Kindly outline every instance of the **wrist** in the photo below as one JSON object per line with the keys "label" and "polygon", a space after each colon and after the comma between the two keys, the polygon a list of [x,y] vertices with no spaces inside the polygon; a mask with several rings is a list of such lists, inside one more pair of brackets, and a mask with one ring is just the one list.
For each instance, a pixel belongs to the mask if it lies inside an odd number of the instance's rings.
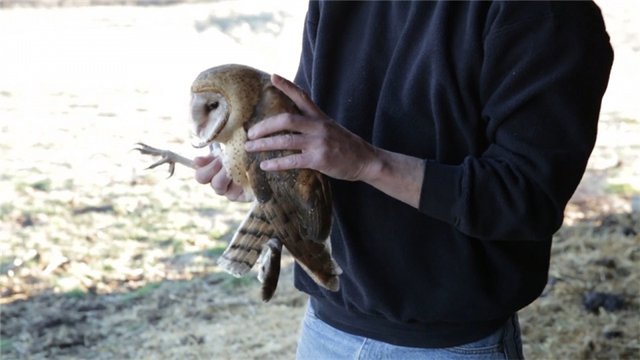
{"label": "wrist", "polygon": [[362,170],[358,180],[366,183],[394,198],[412,206],[418,209],[424,174],[424,161],[418,158],[388,151],[374,147],[373,154]]}
{"label": "wrist", "polygon": [[362,167],[359,175],[356,180],[364,182],[373,185],[376,181],[380,179],[385,167],[387,163],[385,150],[377,148],[372,146],[371,153],[369,158]]}

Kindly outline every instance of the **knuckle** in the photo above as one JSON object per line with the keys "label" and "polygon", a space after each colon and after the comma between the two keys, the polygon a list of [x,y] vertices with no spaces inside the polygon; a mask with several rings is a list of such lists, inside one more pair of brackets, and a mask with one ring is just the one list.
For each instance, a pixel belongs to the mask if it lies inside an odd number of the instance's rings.
{"label": "knuckle", "polygon": [[310,101],[311,98],[310,97],[308,93],[304,90],[296,86],[296,88],[300,97],[305,101]]}
{"label": "knuckle", "polygon": [[271,136],[266,138],[262,139],[262,149],[265,150],[273,149],[278,147],[280,141],[279,137],[275,136]]}
{"label": "knuckle", "polygon": [[321,119],[319,122],[318,120],[319,128],[323,133],[324,134],[326,134],[330,132],[333,125],[331,122],[324,119]]}
{"label": "knuckle", "polygon": [[211,163],[210,165],[214,172],[216,172],[220,171],[221,168],[222,170],[223,164],[222,159],[219,157],[215,157]]}
{"label": "knuckle", "polygon": [[318,153],[320,154],[316,154],[316,156],[313,156],[310,162],[313,164],[314,168],[320,169],[324,169],[327,165],[328,161],[326,156],[322,153]]}
{"label": "knuckle", "polygon": [[285,147],[289,147],[295,144],[295,138],[293,134],[289,133],[282,135],[283,143],[283,144]]}
{"label": "knuckle", "polygon": [[292,155],[288,156],[283,159],[287,167],[293,168],[297,168],[299,166],[300,162],[300,155],[295,154],[297,155]]}
{"label": "knuckle", "polygon": [[331,147],[326,140],[326,138],[322,137],[316,137],[313,142],[312,148],[316,157],[324,159],[330,157],[332,152]]}
{"label": "knuckle", "polygon": [[282,114],[281,115],[281,120],[283,127],[287,128],[291,127],[294,123],[293,115],[289,113],[284,113]]}
{"label": "knuckle", "polygon": [[319,147],[316,152],[316,155],[317,161],[326,161],[326,160],[329,156],[329,152],[327,148],[325,147]]}

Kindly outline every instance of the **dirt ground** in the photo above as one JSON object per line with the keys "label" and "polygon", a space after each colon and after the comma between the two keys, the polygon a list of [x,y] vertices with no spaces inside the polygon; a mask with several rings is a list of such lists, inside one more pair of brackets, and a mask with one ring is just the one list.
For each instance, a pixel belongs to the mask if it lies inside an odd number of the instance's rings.
{"label": "dirt ground", "polygon": [[[138,1],[123,1],[126,6],[57,7],[37,8],[9,7],[9,1],[0,1],[0,151],[2,162],[0,177],[0,354],[2,359],[202,359],[284,359],[294,357],[297,331],[307,298],[292,288],[290,258],[273,301],[264,305],[259,299],[259,285],[253,277],[237,279],[219,272],[214,264],[248,207],[216,197],[210,189],[194,182],[191,170],[178,168],[175,176],[167,180],[165,169],[144,170],[150,160],[128,150],[139,140],[192,156],[200,153],[190,147],[186,125],[189,83],[200,70],[220,63],[243,63],[291,77],[296,70],[305,5],[303,1],[273,2],[249,1],[191,2],[157,7]],[[598,142],[581,185],[567,210],[565,226],[555,235],[549,284],[541,297],[520,313],[525,353],[530,359],[640,359],[640,103],[634,98],[640,79],[640,32],[634,24],[640,19],[640,5],[632,1],[600,2],[616,54],[609,90],[604,100]]]}

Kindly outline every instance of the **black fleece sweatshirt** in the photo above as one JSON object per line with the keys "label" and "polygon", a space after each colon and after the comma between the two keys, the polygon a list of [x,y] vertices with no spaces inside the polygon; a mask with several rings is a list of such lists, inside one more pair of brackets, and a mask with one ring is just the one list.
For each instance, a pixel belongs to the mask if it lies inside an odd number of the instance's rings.
{"label": "black fleece sweatshirt", "polygon": [[613,55],[599,9],[592,2],[375,2],[310,2],[303,37],[303,50],[296,81],[330,117],[377,147],[425,159],[425,170],[419,209],[415,209],[363,183],[332,180],[334,218],[331,236],[334,255],[343,269],[340,292],[333,293],[318,287],[304,272],[296,268],[295,283],[299,289],[310,294],[318,317],[343,331],[395,344],[416,347],[446,347],[477,340],[496,330],[511,315],[534,300],[546,284],[552,235],[562,224],[564,207],[580,181],[595,140],[601,99],[606,88]]}

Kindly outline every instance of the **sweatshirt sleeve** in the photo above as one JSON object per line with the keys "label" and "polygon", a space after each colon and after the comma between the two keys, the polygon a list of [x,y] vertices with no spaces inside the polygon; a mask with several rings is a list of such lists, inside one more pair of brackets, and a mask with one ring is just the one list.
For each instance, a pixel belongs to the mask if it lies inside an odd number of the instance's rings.
{"label": "sweatshirt sleeve", "polygon": [[522,16],[509,12],[507,2],[494,22],[501,24],[487,31],[484,42],[484,53],[479,88],[482,105],[482,116],[489,145],[480,156],[467,156],[461,164],[449,165],[427,160],[420,202],[420,211],[454,225],[460,231],[470,236],[487,240],[547,240],[561,226],[565,206],[578,185],[595,142],[601,100],[607,85],[613,54],[599,9],[592,3],[571,3],[557,2],[544,15]]}

